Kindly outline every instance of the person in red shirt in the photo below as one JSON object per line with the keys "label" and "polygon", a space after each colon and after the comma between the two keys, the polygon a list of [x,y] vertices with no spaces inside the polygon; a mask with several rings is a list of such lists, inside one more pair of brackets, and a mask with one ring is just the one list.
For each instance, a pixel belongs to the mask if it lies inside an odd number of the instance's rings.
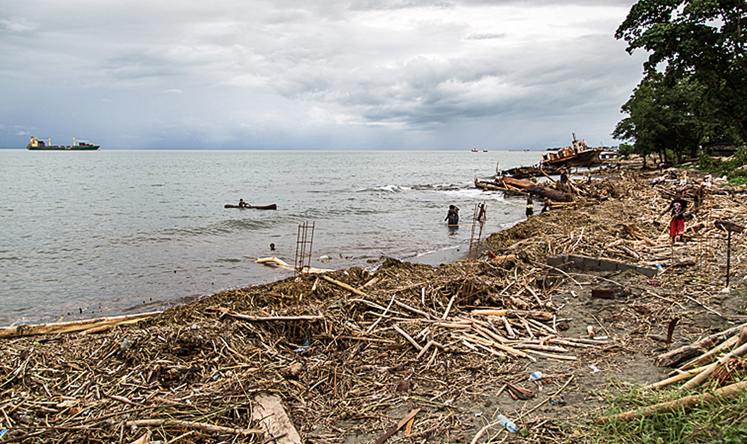
{"label": "person in red shirt", "polygon": [[682,197],[682,191],[677,191],[673,199],[668,206],[659,216],[660,217],[669,210],[671,212],[670,231],[670,235],[671,243],[674,244],[678,235],[683,243],[684,241],[684,224],[685,220],[684,215],[687,203]]}

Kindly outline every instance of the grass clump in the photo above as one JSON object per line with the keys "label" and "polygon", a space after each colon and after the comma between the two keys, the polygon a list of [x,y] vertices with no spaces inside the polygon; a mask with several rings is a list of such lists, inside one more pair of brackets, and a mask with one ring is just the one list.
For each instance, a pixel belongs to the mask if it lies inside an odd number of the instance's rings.
{"label": "grass clump", "polygon": [[[629,421],[615,420],[599,425],[592,425],[588,429],[578,432],[575,442],[615,444],[644,443],[649,444],[687,443],[691,444],[706,443],[747,443],[747,391],[743,391],[737,396],[724,399],[717,399],[710,403],[698,406],[687,411],[680,409],[639,418]],[[678,399],[695,393],[683,393],[675,389],[653,392],[632,388],[610,401],[610,407],[604,416],[619,413]]]}

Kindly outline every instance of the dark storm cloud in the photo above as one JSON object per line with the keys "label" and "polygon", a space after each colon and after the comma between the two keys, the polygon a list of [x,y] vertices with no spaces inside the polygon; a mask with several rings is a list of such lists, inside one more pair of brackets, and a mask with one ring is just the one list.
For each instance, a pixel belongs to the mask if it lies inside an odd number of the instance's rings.
{"label": "dark storm cloud", "polygon": [[[72,131],[117,148],[163,146],[163,139],[179,140],[180,145],[219,147],[245,140],[246,148],[293,147],[301,140],[323,141],[319,148],[350,146],[350,138],[365,140],[369,149],[399,143],[402,148],[452,148],[456,139],[470,145],[476,136],[499,140],[503,143],[542,148],[572,130],[592,129],[591,140],[610,142],[609,135],[619,117],[619,108],[640,78],[641,55],[630,57],[612,36],[633,1],[426,1],[412,0],[336,2],[260,1],[220,0],[211,4],[197,1],[112,1],[74,0],[61,4],[31,1],[0,5],[0,80],[4,85],[0,97],[8,105],[0,111],[0,146],[26,144],[19,133],[40,132],[66,138]],[[65,111],[72,99],[76,102],[75,114]],[[33,105],[40,101],[48,105],[43,112]]]}

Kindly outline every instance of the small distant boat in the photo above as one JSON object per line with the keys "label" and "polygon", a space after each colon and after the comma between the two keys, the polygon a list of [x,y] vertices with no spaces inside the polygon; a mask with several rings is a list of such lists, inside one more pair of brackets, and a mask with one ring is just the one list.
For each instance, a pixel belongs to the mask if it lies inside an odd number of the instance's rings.
{"label": "small distant boat", "polygon": [[582,140],[580,141],[576,140],[575,134],[573,134],[573,141],[571,146],[565,147],[560,149],[555,152],[544,154],[542,164],[548,166],[556,167],[565,166],[589,166],[601,163],[599,155],[603,150],[603,148],[591,148],[587,147],[586,142]]}
{"label": "small distant boat", "polygon": [[99,150],[100,146],[98,145],[94,145],[92,141],[89,140],[77,139],[73,137],[73,145],[51,145],[51,138],[47,138],[46,142],[37,138],[32,136],[27,147],[28,150],[42,150],[75,151],[92,151]]}
{"label": "small distant boat", "polygon": [[483,149],[483,152],[488,152],[488,149]]}
{"label": "small distant boat", "polygon": [[242,206],[231,204],[226,204],[225,203],[224,208],[231,208],[246,209],[267,210],[277,210],[277,206],[276,204],[272,204],[263,206],[254,206],[252,205]]}
{"label": "small distant boat", "polygon": [[471,149],[471,152],[477,152],[479,151],[475,148]]}

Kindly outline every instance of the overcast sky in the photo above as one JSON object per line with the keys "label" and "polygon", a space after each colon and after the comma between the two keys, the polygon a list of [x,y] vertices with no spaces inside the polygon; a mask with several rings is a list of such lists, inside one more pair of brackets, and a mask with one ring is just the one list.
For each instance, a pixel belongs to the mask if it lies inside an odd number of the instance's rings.
{"label": "overcast sky", "polygon": [[70,144],[73,137],[91,139],[104,149],[171,148],[273,149],[541,149],[570,144],[572,131],[591,145],[618,144],[609,136],[622,116],[620,108],[640,80],[645,53],[626,54],[625,43],[612,37],[635,1],[617,0],[442,0],[304,0],[79,0],[53,1],[21,0],[0,2],[0,147],[25,147],[30,135],[52,138],[53,143]]}

